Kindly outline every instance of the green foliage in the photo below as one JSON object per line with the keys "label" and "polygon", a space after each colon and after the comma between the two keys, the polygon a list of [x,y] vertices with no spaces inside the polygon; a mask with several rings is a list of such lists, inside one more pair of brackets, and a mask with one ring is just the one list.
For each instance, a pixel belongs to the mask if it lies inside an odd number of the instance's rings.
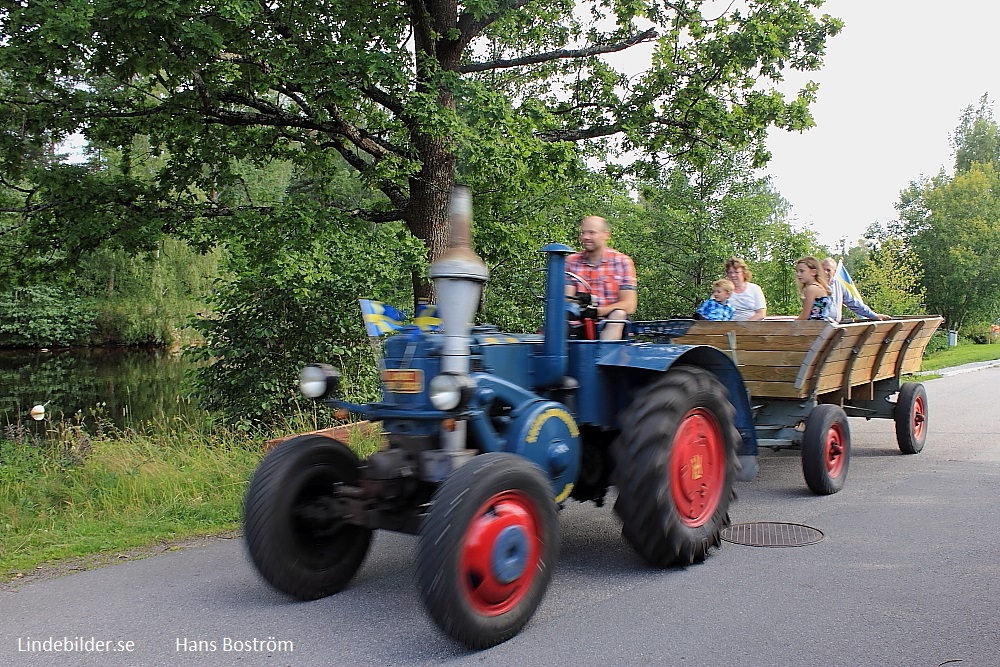
{"label": "green foliage", "polygon": [[67,273],[63,264],[49,266],[43,271],[37,265],[33,275],[48,277],[46,284],[29,283],[0,296],[0,346],[39,347],[99,344],[168,346],[192,338],[193,333],[186,325],[187,320],[203,309],[210,293],[212,280],[219,272],[219,252],[199,254],[177,238],[165,238],[154,251],[134,254],[121,250],[102,248],[87,252],[75,260],[73,273]]}
{"label": "green foliage", "polygon": [[921,185],[914,184],[903,196],[901,228],[907,245],[918,257],[923,270],[923,285],[928,310],[943,315],[949,328],[958,329],[968,321],[989,321],[996,313],[996,295],[1000,290],[1000,274],[995,270],[1000,262],[1000,178],[992,165],[975,163],[968,172],[959,173],[952,177],[941,175]]}
{"label": "green foliage", "polygon": [[923,273],[922,285],[928,311],[944,315],[948,329],[960,329],[968,324],[992,321],[1000,313],[995,295],[1000,291],[1000,274],[996,269],[1000,261],[1000,175],[997,170],[1000,131],[992,116],[988,98],[984,95],[977,108],[971,105],[964,111],[952,140],[956,158],[956,172],[952,177],[943,172],[932,178],[913,183],[901,193],[899,205],[900,220],[892,231],[900,235],[919,260]]}
{"label": "green foliage", "polygon": [[366,339],[357,299],[372,298],[398,305],[413,297],[406,279],[423,260],[422,247],[400,227],[359,225],[334,218],[317,205],[280,208],[271,216],[256,216],[242,223],[253,230],[240,244],[230,244],[228,266],[231,278],[221,279],[216,286],[213,315],[194,324],[204,338],[204,345],[189,350],[195,358],[207,362],[197,373],[198,394],[204,406],[223,415],[229,422],[255,428],[283,419],[289,412],[313,409],[297,390],[297,373],[306,363],[323,362],[336,364],[344,371],[343,389],[348,400],[374,399],[375,384],[374,361]]}
{"label": "green foliage", "polygon": [[711,282],[724,275],[724,261],[734,255],[742,257],[752,266],[753,280],[765,290],[770,314],[798,311],[798,299],[791,263],[800,256],[813,253],[817,243],[811,233],[794,231],[787,219],[788,206],[767,180],[753,176],[752,155],[745,152],[736,154],[719,153],[709,164],[698,167],[683,161],[659,177],[643,183],[641,206],[630,214],[627,235],[619,247],[631,255],[636,264],[639,284],[638,319],[658,319],[671,316],[689,316],[700,301],[711,293]]}
{"label": "green foliage", "polygon": [[[940,329],[933,334],[926,347],[923,355],[924,359],[938,354],[948,350],[947,331]],[[921,365],[924,370],[929,369],[926,363]]]}
{"label": "green foliage", "polygon": [[868,306],[878,313],[885,313],[895,315],[916,315],[925,313],[923,302],[924,290],[921,285],[923,275],[920,263],[915,252],[909,249],[897,238],[887,238],[873,249],[869,249],[853,270],[849,272]]}
{"label": "green foliage", "polygon": [[983,94],[977,107],[970,105],[963,111],[958,127],[952,136],[951,143],[955,153],[955,171],[961,173],[970,171],[974,164],[992,164],[995,168],[1000,169],[1000,129],[992,116],[992,106],[987,95]]}
{"label": "green foliage", "polygon": [[964,326],[960,331],[960,336],[975,344],[993,344],[997,342],[997,337],[991,329],[991,324],[985,323],[977,323]]}
{"label": "green foliage", "polygon": [[15,289],[0,296],[0,345],[12,347],[17,346],[68,346],[86,341],[94,328],[94,314],[85,301],[77,297],[67,295],[56,287],[33,285]]}
{"label": "green foliage", "polygon": [[186,322],[205,308],[212,289],[212,281],[219,275],[221,254],[218,250],[199,254],[178,238],[168,237],[163,239],[155,251],[133,255],[124,251],[98,250],[82,258],[76,276],[76,289],[92,298],[97,312],[93,341],[105,344],[137,345],[146,344],[170,345],[192,339],[194,334]]}
{"label": "green foliage", "polygon": [[[695,238],[644,265],[639,287],[648,310],[690,307],[704,283],[677,280],[684,272],[707,275],[709,264],[734,251],[756,264],[774,306],[783,309],[791,281],[785,266],[810,239],[791,234],[780,216],[763,225],[775,209],[776,197],[736,173],[691,204],[682,192],[652,225],[626,194],[625,175],[659,175],[662,164],[708,174],[719,155],[741,154],[752,168],[764,164],[767,128],[806,129],[816,88],[811,82],[789,98],[776,90],[788,70],[816,71],[841,21],[818,13],[822,0],[752,0],[722,11],[702,0],[670,5],[597,0],[517,3],[426,1],[422,3],[307,0],[298,2],[74,0],[60,3],[17,3],[0,14],[0,134],[0,169],[7,182],[0,222],[11,240],[5,257],[23,275],[78,261],[99,249],[152,252],[166,235],[230,253],[214,297],[217,312],[198,326],[207,340],[199,355],[215,362],[200,375],[202,391],[223,414],[258,424],[292,405],[295,366],[326,357],[366,368],[354,300],[365,295],[396,303],[432,296],[422,270],[445,250],[448,195],[456,174],[473,187],[479,248],[494,276],[484,297],[484,317],[516,331],[534,328],[540,308],[518,285],[540,262],[535,250],[546,241],[573,240],[580,215],[601,212],[616,225],[615,243],[638,254],[656,230],[683,230],[692,221],[707,232],[730,218],[735,229],[753,229],[734,238],[731,249],[701,250]],[[129,310],[110,300],[98,324],[128,340],[161,337],[177,308],[155,302],[150,310]],[[90,164],[75,167],[44,159],[46,147],[79,129],[92,149]],[[617,182],[588,175],[583,164],[632,161],[616,173]],[[638,70],[617,58],[650,47]],[[359,376],[352,391],[363,396],[371,385]]]}
{"label": "green foliage", "polygon": [[[77,0],[66,3],[18,3],[0,14],[0,99],[0,162],[9,182],[25,183],[11,209],[29,216],[21,235],[36,251],[58,230],[67,231],[58,250],[72,258],[104,241],[122,248],[153,248],[162,233],[180,233],[210,244],[241,235],[243,217],[230,217],[233,207],[268,214],[270,207],[298,193],[288,191],[276,198],[254,196],[246,167],[295,166],[325,179],[346,163],[363,187],[380,194],[359,207],[334,203],[340,217],[372,222],[403,221],[433,260],[443,249],[448,193],[460,159],[479,152],[485,159],[497,137],[501,147],[492,160],[471,158],[506,187],[520,183],[520,175],[574,162],[565,158],[614,156],[632,150],[661,162],[685,154],[694,164],[705,164],[719,149],[751,150],[755,166],[767,160],[763,142],[768,127],[809,128],[813,83],[788,100],[776,87],[787,70],[818,71],[827,39],[841,30],[841,21],[817,13],[822,0],[753,0],[721,13],[700,0],[679,7],[598,1],[500,4],[426,0],[418,12],[399,0],[371,4],[330,0],[258,4],[243,0],[134,2]],[[40,161],[45,147],[79,129],[97,152],[87,169]],[[626,72],[605,55],[653,47],[640,73]]]}

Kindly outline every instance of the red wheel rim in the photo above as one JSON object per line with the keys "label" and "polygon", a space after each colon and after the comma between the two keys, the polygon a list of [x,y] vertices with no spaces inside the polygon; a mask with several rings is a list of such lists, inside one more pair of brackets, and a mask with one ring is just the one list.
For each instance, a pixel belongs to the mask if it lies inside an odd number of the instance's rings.
{"label": "red wheel rim", "polygon": [[843,431],[840,423],[834,423],[830,427],[827,433],[823,451],[825,468],[829,477],[834,478],[838,477],[841,473],[843,469],[845,461],[845,441]]}
{"label": "red wheel rim", "polygon": [[914,439],[919,441],[923,438],[926,427],[926,407],[922,396],[916,396],[913,401],[911,426]]}
{"label": "red wheel rim", "polygon": [[539,537],[539,523],[532,501],[521,492],[506,491],[494,495],[480,507],[468,526],[460,546],[459,563],[461,585],[468,600],[476,612],[488,616],[497,616],[515,607],[526,595],[536,574],[542,546]]}
{"label": "red wheel rim", "polygon": [[713,414],[701,407],[688,411],[681,420],[674,439],[669,473],[671,496],[681,522],[688,527],[700,527],[711,519],[719,503],[724,487],[726,474],[724,441],[721,430]]}

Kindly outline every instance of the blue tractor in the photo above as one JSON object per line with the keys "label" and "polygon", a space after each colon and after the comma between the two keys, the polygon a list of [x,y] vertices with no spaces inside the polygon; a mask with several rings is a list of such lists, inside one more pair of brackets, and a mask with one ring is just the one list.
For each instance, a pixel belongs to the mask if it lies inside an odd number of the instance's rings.
{"label": "blue tractor", "polygon": [[348,584],[365,559],[374,529],[385,529],[418,535],[416,574],[423,604],[442,632],[473,649],[489,647],[511,638],[527,623],[542,600],[559,554],[558,509],[571,498],[602,505],[610,486],[617,488],[614,504],[624,536],[643,558],[658,568],[702,562],[727,526],[735,479],[752,476],[757,446],[749,401],[741,376],[728,356],[714,347],[671,344],[670,337],[684,322],[637,323],[625,340],[605,341],[572,337],[567,312],[565,259],[572,249],[559,243],[546,246],[544,334],[505,334],[490,326],[471,326],[488,271],[469,246],[471,202],[459,187],[453,195],[451,248],[431,267],[442,325],[439,333],[405,330],[385,341],[381,402],[360,405],[337,399],[337,370],[322,364],[307,365],[299,377],[303,394],[381,424],[387,445],[363,462],[344,444],[320,435],[300,435],[272,449],[256,470],[245,497],[244,534],[251,560],[269,584],[301,600],[315,599],[338,592]]}

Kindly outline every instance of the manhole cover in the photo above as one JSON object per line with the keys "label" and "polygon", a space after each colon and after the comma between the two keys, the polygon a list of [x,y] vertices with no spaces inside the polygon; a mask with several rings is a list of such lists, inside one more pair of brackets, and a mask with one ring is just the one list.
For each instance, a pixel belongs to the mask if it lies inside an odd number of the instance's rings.
{"label": "manhole cover", "polygon": [[779,522],[757,522],[730,525],[721,531],[721,539],[731,543],[749,546],[762,547],[798,547],[816,543],[822,540],[824,535],[821,531],[805,525]]}

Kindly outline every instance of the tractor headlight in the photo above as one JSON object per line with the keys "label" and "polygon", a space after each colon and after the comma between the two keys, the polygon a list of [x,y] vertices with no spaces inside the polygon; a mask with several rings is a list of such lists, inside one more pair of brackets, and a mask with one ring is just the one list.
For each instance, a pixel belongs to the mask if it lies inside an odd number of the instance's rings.
{"label": "tractor headlight", "polygon": [[475,387],[475,382],[469,376],[446,372],[432,378],[429,384],[429,399],[433,407],[438,410],[447,411],[454,410],[469,400]]}
{"label": "tractor headlight", "polygon": [[310,364],[302,368],[299,374],[299,387],[302,394],[309,398],[317,399],[336,394],[340,375],[337,369],[327,364]]}

